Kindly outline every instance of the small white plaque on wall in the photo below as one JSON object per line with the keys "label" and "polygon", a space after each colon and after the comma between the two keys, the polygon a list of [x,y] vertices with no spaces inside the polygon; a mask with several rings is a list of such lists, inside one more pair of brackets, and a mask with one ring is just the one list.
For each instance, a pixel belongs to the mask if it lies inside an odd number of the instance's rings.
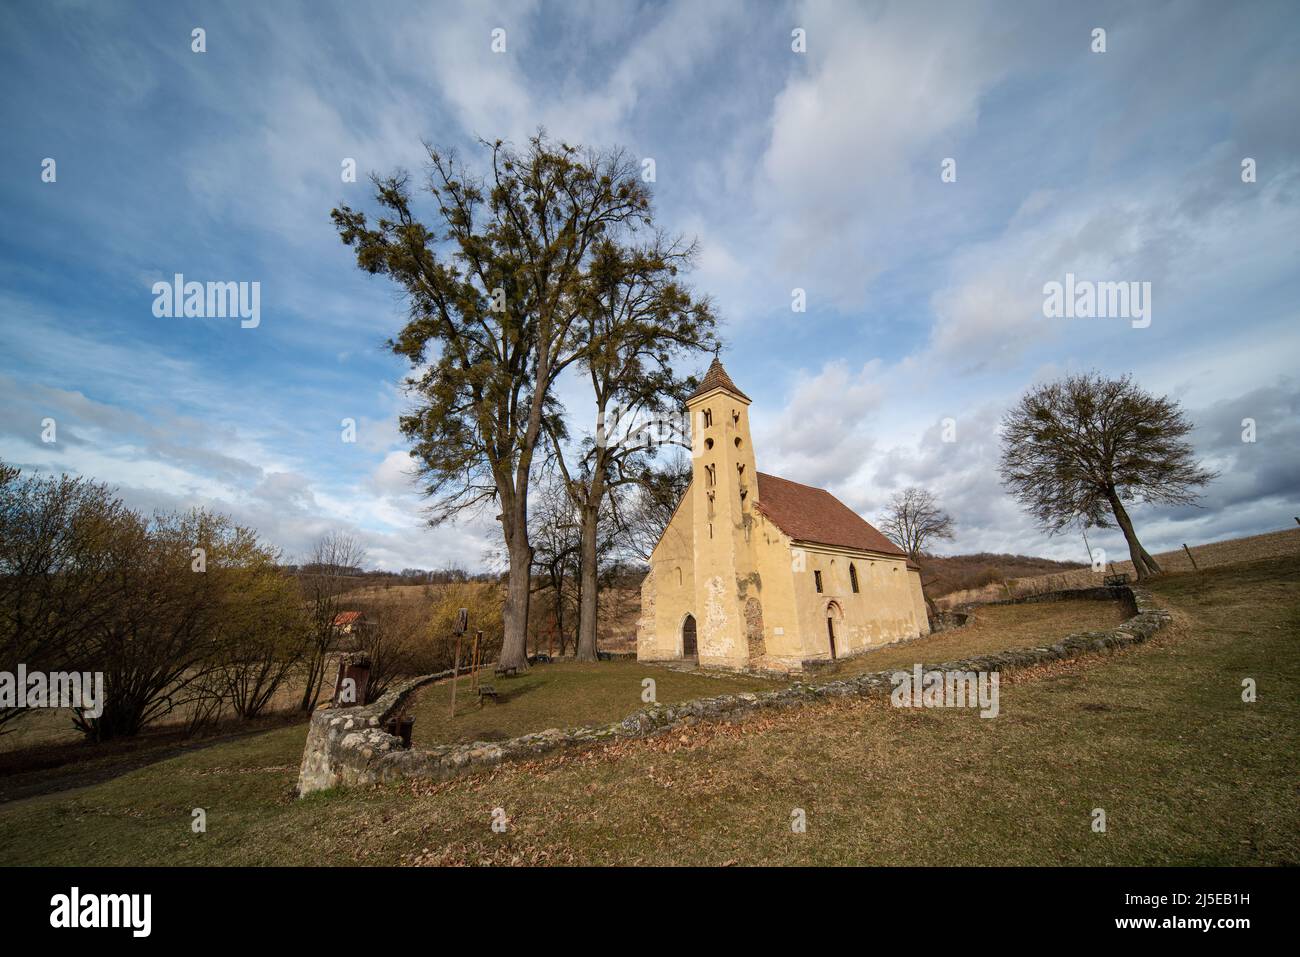
{"label": "small white plaque on wall", "polygon": [[773,632],[774,636],[784,636],[784,631],[783,627],[774,627]]}

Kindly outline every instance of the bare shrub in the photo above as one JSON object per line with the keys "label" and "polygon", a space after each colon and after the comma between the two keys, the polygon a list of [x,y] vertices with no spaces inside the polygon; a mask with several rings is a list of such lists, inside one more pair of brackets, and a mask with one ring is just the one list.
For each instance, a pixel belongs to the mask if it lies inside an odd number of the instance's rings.
{"label": "bare shrub", "polygon": [[334,530],[322,537],[316,544],[308,561],[300,570],[299,577],[308,618],[309,647],[306,659],[306,672],[300,710],[313,711],[319,701],[326,672],[329,652],[340,635],[336,620],[341,609],[340,596],[352,588],[364,554],[359,542],[349,534]]}
{"label": "bare shrub", "polygon": [[[18,469],[0,463],[0,669],[14,674],[19,663],[38,671],[84,670],[90,639],[118,602],[114,570],[108,558],[107,543],[134,518],[107,486],[70,476],[42,477],[23,476]],[[22,714],[22,709],[0,707],[0,728]]]}

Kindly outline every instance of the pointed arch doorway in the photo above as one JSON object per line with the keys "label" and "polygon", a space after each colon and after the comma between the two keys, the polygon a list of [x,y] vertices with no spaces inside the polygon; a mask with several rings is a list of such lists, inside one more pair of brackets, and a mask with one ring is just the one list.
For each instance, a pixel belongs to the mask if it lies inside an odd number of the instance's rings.
{"label": "pointed arch doorway", "polygon": [[681,631],[682,645],[682,658],[687,659],[693,659],[698,657],[697,645],[696,622],[694,616],[688,613],[683,620]]}
{"label": "pointed arch doorway", "polygon": [[829,601],[826,608],[826,620],[830,653],[832,661],[838,658],[837,647],[837,626],[842,620],[842,611],[838,603],[834,601]]}

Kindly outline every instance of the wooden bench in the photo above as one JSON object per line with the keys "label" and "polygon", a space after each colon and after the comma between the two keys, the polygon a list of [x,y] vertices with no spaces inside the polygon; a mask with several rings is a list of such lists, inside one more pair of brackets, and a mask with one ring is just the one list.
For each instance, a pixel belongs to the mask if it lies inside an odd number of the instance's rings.
{"label": "wooden bench", "polygon": [[495,702],[498,698],[498,693],[494,687],[490,685],[482,685],[477,689],[478,699],[481,707],[485,699],[490,698]]}
{"label": "wooden bench", "polygon": [[1105,587],[1114,587],[1127,585],[1129,580],[1129,576],[1126,572],[1114,575],[1106,576],[1103,583]]}
{"label": "wooden bench", "polygon": [[494,672],[498,676],[515,676],[517,673],[517,668],[512,666],[513,667],[497,667]]}

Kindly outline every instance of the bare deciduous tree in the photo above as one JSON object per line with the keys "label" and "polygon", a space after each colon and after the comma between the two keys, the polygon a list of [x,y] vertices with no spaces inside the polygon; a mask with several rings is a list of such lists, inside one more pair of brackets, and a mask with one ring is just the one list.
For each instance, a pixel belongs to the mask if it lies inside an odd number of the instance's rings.
{"label": "bare deciduous tree", "polygon": [[909,487],[895,494],[886,507],[880,521],[881,531],[903,550],[915,562],[928,542],[939,539],[953,539],[953,520],[948,514],[940,509],[933,493],[916,487]]}
{"label": "bare deciduous tree", "polygon": [[533,590],[546,593],[542,597],[549,600],[549,610],[559,643],[558,653],[562,656],[567,652],[569,633],[565,625],[570,610],[574,621],[580,603],[579,590],[581,551],[580,526],[577,509],[559,478],[553,478],[541,487],[529,519],[533,527],[531,538],[534,545],[534,564],[539,574]]}
{"label": "bare deciduous tree", "polygon": [[[193,705],[204,707],[211,697],[213,673],[227,663],[226,627],[256,575],[269,575],[273,587],[283,586],[271,551],[260,543],[254,531],[235,525],[227,517],[197,509],[190,512],[158,515],[149,520],[129,511],[102,547],[117,590],[110,611],[96,628],[86,648],[86,668],[104,672],[103,713],[94,718],[75,710],[72,722],[88,736],[98,741],[132,736],[160,718]],[[201,562],[194,554],[201,548]]]}
{"label": "bare deciduous tree", "polygon": [[620,543],[625,552],[645,562],[649,562],[654,549],[663,535],[691,480],[692,468],[689,456],[681,450],[675,450],[668,455],[661,457],[650,471],[615,504],[618,515],[617,521],[621,536]]}
{"label": "bare deciduous tree", "polygon": [[[302,605],[296,584],[278,563],[278,553],[258,540],[256,532],[206,510],[145,516],[127,508],[107,486],[80,478],[26,476],[0,462],[0,667],[12,673],[21,662],[34,672],[103,672],[102,712],[95,717],[75,708],[72,724],[95,741],[132,736],[158,720],[180,713],[191,731],[231,710],[244,719],[262,712],[298,666],[304,646]],[[0,725],[15,716],[16,708],[0,712]]]}
{"label": "bare deciduous tree", "polygon": [[223,646],[215,691],[241,719],[255,718],[270,707],[278,691],[301,670],[314,646],[299,588],[274,562],[275,556],[265,551],[252,555],[241,567],[230,570],[218,640]]}
{"label": "bare deciduous tree", "polygon": [[[0,669],[14,674],[19,662],[34,670],[86,669],[90,641],[117,601],[117,584],[106,549],[116,530],[129,521],[130,512],[105,485],[70,476],[48,477],[22,475],[19,469],[0,463]],[[24,714],[20,708],[0,708],[0,727]]]}
{"label": "bare deciduous tree", "polygon": [[365,695],[365,701],[373,702],[383,695],[398,676],[417,673],[423,645],[431,644],[429,608],[427,603],[397,597],[384,600],[368,601],[356,605],[363,617],[357,627],[360,648],[370,660],[370,670]]}
{"label": "bare deciduous tree", "polygon": [[364,557],[364,549],[352,534],[336,530],[326,534],[316,543],[308,560],[301,569],[300,574],[307,614],[310,640],[303,694],[300,705],[302,711],[313,711],[319,701],[325,676],[328,654],[338,635],[337,617],[342,608],[339,597],[353,587],[353,577]]}
{"label": "bare deciduous tree", "polygon": [[1141,545],[1123,501],[1193,505],[1200,496],[1194,490],[1207,485],[1216,474],[1197,466],[1191,445],[1184,440],[1193,427],[1176,402],[1144,392],[1127,375],[1111,379],[1094,372],[1064,378],[1032,389],[1002,420],[1001,480],[1047,534],[1055,534],[1073,525],[1106,528],[1113,522],[1123,531],[1139,581],[1161,571],[1157,562]]}

